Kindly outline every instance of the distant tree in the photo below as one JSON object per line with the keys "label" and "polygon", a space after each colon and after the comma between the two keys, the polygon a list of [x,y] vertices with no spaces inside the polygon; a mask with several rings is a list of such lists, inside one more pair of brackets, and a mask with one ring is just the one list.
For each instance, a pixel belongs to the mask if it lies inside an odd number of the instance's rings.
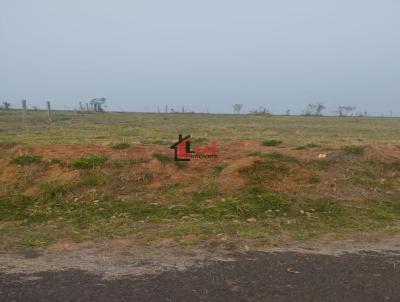
{"label": "distant tree", "polygon": [[322,115],[322,111],[326,109],[326,105],[325,107],[324,104],[320,102],[318,102],[314,105],[316,106],[315,113],[315,115],[320,116]]}
{"label": "distant tree", "polygon": [[94,111],[97,112],[104,112],[103,106],[106,101],[106,98],[102,97],[104,98],[95,98],[91,100],[90,99],[90,104]]}
{"label": "distant tree", "polygon": [[350,114],[350,113],[356,109],[356,107],[350,106],[339,106],[336,111],[339,115],[340,116],[346,116]]}
{"label": "distant tree", "polygon": [[240,114],[240,110],[242,109],[243,105],[244,104],[233,104],[234,112],[236,114]]}
{"label": "distant tree", "polygon": [[310,115],[320,116],[322,115],[322,111],[326,108],[323,103],[319,102],[315,103],[312,103],[308,104],[305,110],[305,115],[312,116]]}
{"label": "distant tree", "polygon": [[259,108],[255,110],[251,110],[250,113],[250,114],[261,115],[269,115],[271,114],[267,107],[264,107],[260,106]]}
{"label": "distant tree", "polygon": [[286,111],[286,115],[289,116],[290,116],[290,109],[287,109]]}
{"label": "distant tree", "polygon": [[8,102],[3,102],[3,106],[4,110],[9,110],[11,108],[11,104]]}
{"label": "distant tree", "polygon": [[313,104],[308,104],[304,112],[304,115],[309,116],[313,115],[315,111],[315,105]]}

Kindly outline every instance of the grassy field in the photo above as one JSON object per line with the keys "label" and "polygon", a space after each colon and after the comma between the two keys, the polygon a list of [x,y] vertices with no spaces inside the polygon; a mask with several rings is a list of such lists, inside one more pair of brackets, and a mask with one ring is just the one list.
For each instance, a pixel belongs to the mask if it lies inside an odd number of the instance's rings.
{"label": "grassy field", "polygon": [[359,142],[367,144],[382,143],[400,143],[400,118],[328,117],[285,116],[217,115],[187,114],[116,113],[79,115],[72,112],[56,112],[53,118],[55,122],[50,125],[47,124],[47,113],[42,111],[30,112],[25,125],[21,124],[21,111],[0,111],[0,140],[27,145],[38,144],[108,144],[125,141],[135,144],[169,144],[174,141],[178,133],[189,133],[198,138],[222,140],[256,140],[261,141],[268,138],[276,138],[282,140],[287,144],[294,146],[310,143],[318,143],[327,146],[337,146]]}
{"label": "grassy field", "polygon": [[[22,124],[20,111],[0,111],[0,247],[7,248],[47,246],[64,240],[78,242],[90,240],[124,239],[135,244],[176,244],[189,245],[201,243],[211,246],[220,245],[233,249],[243,245],[277,245],[292,241],[328,236],[339,237],[361,232],[398,232],[400,225],[400,119],[394,118],[278,116],[119,113],[85,114],[63,111],[55,111],[51,125],[46,122],[46,112],[29,112],[26,123]],[[194,141],[202,144],[215,140],[220,148],[218,159],[207,161],[198,160],[183,164],[174,162],[169,145],[175,141],[179,133],[192,134]]]}

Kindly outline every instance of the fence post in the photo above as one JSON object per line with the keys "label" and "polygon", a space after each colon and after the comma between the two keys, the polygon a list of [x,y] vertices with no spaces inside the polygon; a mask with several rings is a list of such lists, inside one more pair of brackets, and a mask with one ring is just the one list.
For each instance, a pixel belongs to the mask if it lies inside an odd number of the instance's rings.
{"label": "fence post", "polygon": [[50,124],[52,122],[51,113],[51,108],[50,101],[47,101],[47,106],[48,120]]}
{"label": "fence post", "polygon": [[22,100],[22,119],[23,123],[25,123],[26,117],[27,106],[27,102],[26,100]]}

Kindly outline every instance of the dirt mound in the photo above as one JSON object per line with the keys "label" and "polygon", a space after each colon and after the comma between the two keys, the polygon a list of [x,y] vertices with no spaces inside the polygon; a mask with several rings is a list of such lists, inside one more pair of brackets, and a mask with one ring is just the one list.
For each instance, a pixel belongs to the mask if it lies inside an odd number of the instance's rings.
{"label": "dirt mound", "polygon": [[[69,194],[83,198],[97,199],[107,195],[128,198],[150,198],[156,196],[158,200],[175,198],[184,199],[186,195],[196,193],[210,186],[216,186],[220,193],[241,192],[249,186],[261,187],[269,191],[277,191],[314,197],[331,196],[343,199],[350,199],[388,192],[397,192],[399,187],[399,167],[394,165],[400,157],[400,145],[379,145],[365,148],[362,154],[348,154],[342,150],[322,151],[319,147],[299,150],[282,146],[272,147],[265,147],[254,141],[236,141],[218,144],[218,157],[210,159],[193,159],[189,162],[174,162],[172,150],[164,146],[155,146],[135,145],[125,149],[119,150],[106,146],[84,145],[46,145],[27,148],[18,146],[2,150],[4,155],[0,162],[0,183],[4,184],[0,191],[2,195],[20,192],[33,196],[43,193],[40,189],[42,183],[48,181],[71,184]],[[108,161],[92,169],[78,169],[73,164],[78,158],[95,154],[105,154]],[[23,155],[35,155],[43,158],[40,163],[19,166],[9,162],[14,158]]]}

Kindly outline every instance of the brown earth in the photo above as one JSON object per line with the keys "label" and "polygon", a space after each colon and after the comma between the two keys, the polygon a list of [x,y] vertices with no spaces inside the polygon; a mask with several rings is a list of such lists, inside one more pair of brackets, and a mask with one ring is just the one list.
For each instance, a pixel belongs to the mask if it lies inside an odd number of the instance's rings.
{"label": "brown earth", "polygon": [[[286,147],[263,147],[256,141],[232,141],[218,144],[218,158],[208,159],[194,159],[181,166],[173,161],[173,151],[166,146],[155,146],[135,145],[123,150],[117,150],[107,146],[95,145],[43,145],[31,147],[15,146],[0,149],[2,156],[0,160],[0,196],[15,191],[34,196],[42,194],[41,183],[47,181],[78,184],[90,174],[95,172],[103,174],[106,178],[106,182],[98,186],[83,185],[75,186],[70,196],[85,198],[85,192],[94,190],[101,194],[110,194],[118,199],[122,199],[173,188],[183,194],[196,192],[213,185],[220,194],[238,193],[248,186],[261,186],[270,190],[290,193],[296,195],[306,195],[311,198],[332,197],[348,200],[371,197],[389,192],[397,192],[399,188],[399,170],[391,167],[400,157],[400,145],[378,145],[367,147],[362,155],[349,155],[340,150],[325,151],[319,148],[296,150]],[[257,166],[267,161],[272,162],[279,167],[283,166],[291,171],[286,175],[271,174],[269,178],[259,183],[251,180],[249,176]],[[105,154],[110,158],[103,166],[92,171],[75,169],[71,164],[83,156],[92,154]],[[11,159],[23,155],[37,155],[42,157],[44,163],[21,166],[9,163]],[[257,152],[267,153],[277,152],[294,158],[257,156]],[[163,163],[152,157],[152,153],[160,153],[170,157],[171,161]],[[377,182],[376,187],[364,182],[363,175],[367,170],[369,177]],[[376,168],[368,166],[367,160],[377,160]],[[351,180],[352,175],[360,176],[360,185]],[[319,154],[324,154],[327,158],[319,159]],[[390,182],[390,187],[384,183]],[[249,156],[252,152],[256,156]]]}

